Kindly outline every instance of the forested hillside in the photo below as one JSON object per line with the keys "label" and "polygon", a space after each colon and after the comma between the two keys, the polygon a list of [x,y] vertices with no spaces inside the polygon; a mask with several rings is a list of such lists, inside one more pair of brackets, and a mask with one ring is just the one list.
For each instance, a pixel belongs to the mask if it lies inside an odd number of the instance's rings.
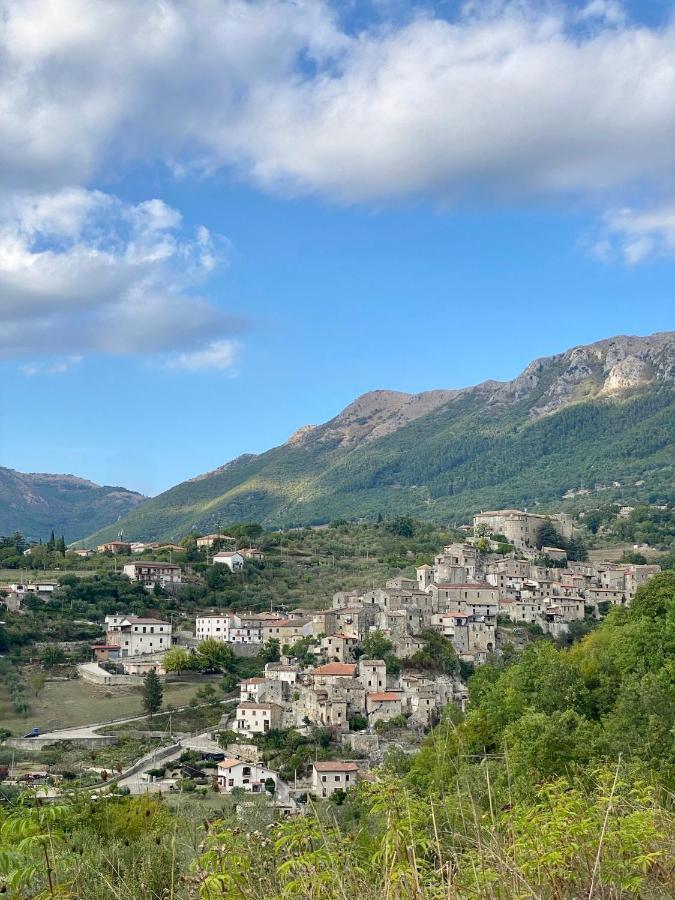
{"label": "forested hillside", "polygon": [[[324,442],[284,445],[261,455],[242,458],[209,475],[182,484],[136,508],[122,523],[127,537],[141,539],[178,538],[193,529],[211,531],[219,521],[259,521],[270,527],[329,521],[333,518],[408,514],[439,522],[462,522],[480,509],[512,506],[559,507],[564,493],[588,488],[591,500],[658,500],[671,496],[675,473],[675,406],[673,390],[666,387],[611,399],[600,399],[572,404],[555,413],[534,419],[529,416],[529,398],[500,413],[490,413],[483,398],[467,395],[379,439],[349,448]],[[115,527],[94,534],[90,542],[115,535]]]}
{"label": "forested hillside", "polygon": [[76,540],[96,529],[115,522],[143,501],[143,495],[121,487],[101,486],[87,480],[70,475],[23,473],[11,469],[0,467],[0,534],[9,535],[18,530],[32,540],[47,539],[52,531],[59,535],[64,535],[68,542]]}

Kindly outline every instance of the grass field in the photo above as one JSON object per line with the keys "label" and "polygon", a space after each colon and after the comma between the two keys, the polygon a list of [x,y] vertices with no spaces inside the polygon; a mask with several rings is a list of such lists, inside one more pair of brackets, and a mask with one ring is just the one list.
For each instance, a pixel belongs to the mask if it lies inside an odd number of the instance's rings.
{"label": "grass field", "polygon": [[4,568],[0,568],[0,585],[6,585],[12,583],[29,583],[51,581],[55,581],[60,577],[67,574],[73,574],[79,577],[88,577],[93,576],[97,572],[82,570],[75,570],[65,567],[54,570],[12,569]]}
{"label": "grass field", "polygon": [[[31,708],[29,716],[18,716],[13,710],[4,689],[0,686],[0,725],[11,730],[14,735],[25,733],[35,725],[44,731],[103,722],[128,715],[132,716],[143,713],[139,688],[113,688],[98,686],[78,679],[66,682],[48,682],[38,698],[33,697],[27,689],[27,695]],[[164,685],[164,706],[171,705],[178,707],[191,703],[197,691],[208,679],[196,683],[169,683]]]}

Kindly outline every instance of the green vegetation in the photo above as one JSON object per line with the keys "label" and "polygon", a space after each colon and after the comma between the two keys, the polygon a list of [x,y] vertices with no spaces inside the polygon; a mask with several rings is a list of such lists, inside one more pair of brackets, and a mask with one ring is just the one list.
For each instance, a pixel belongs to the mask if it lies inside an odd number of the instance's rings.
{"label": "green vegetation", "polygon": [[156,672],[152,669],[145,676],[142,688],[142,699],[143,707],[150,717],[159,711],[162,705],[163,695],[163,689],[162,684]]}
{"label": "green vegetation", "polygon": [[[310,528],[260,534],[260,525],[232,526],[228,531],[255,533],[265,561],[247,561],[243,573],[232,574],[225,566],[212,566],[205,551],[197,551],[193,534],[184,539],[185,551],[172,553],[173,561],[191,568],[190,580],[174,595],[161,590],[151,592],[117,572],[130,557],[103,555],[71,562],[78,572],[58,573],[59,588],[46,600],[30,596],[22,613],[3,613],[4,625],[0,625],[0,651],[18,662],[30,655],[33,642],[80,642],[77,654],[74,647],[66,656],[74,662],[89,658],[89,644],[101,638],[101,624],[105,615],[115,611],[172,618],[180,628],[182,616],[192,617],[198,611],[218,609],[254,610],[328,606],[334,591],[368,588],[398,574],[414,575],[414,565],[429,561],[442,545],[461,536],[458,532],[414,521],[410,538],[394,533],[387,520],[379,524],[339,525],[329,528]],[[133,556],[133,559],[168,559],[168,551]],[[180,654],[169,657],[191,666],[196,664]],[[210,587],[206,580],[215,569],[219,578]]]}
{"label": "green vegetation", "polygon": [[[575,403],[547,416],[533,419],[529,414],[557,376],[554,365],[543,373],[538,387],[523,400],[498,412],[481,393],[470,393],[378,440],[346,447],[327,436],[322,440],[283,445],[258,456],[247,455],[206,476],[177,486],[137,507],[120,522],[129,538],[179,538],[195,525],[203,531],[213,531],[218,522],[256,520],[269,527],[365,517],[414,515],[438,522],[462,522],[481,509],[520,506],[537,509],[559,508],[564,492],[586,488],[593,493],[564,505],[572,510],[591,506],[602,488],[603,503],[613,500],[659,502],[672,498],[674,475],[672,449],[675,438],[675,406],[672,389],[663,388],[629,395],[619,400],[594,400]],[[117,524],[93,535],[89,543],[115,536]]]}
{"label": "green vegetation", "polygon": [[[117,688],[113,691],[104,686],[94,685],[79,679],[63,681],[48,681],[37,698],[31,694],[23,669],[17,669],[25,685],[24,693],[30,708],[27,716],[14,711],[4,679],[0,680],[0,722],[15,735],[26,732],[33,725],[39,726],[43,731],[108,721],[126,716],[143,715],[142,698],[139,688]],[[197,692],[202,682],[198,684],[175,682],[164,683],[164,703],[176,708],[193,703]],[[133,722],[125,728],[134,728]],[[215,678],[216,685],[221,679]]]}
{"label": "green vegetation", "polygon": [[[187,754],[181,765],[183,795],[165,802],[150,796],[133,799],[117,797],[95,803],[84,797],[53,805],[39,805],[28,794],[0,808],[0,877],[10,897],[94,898],[236,900],[341,900],[352,896],[364,900],[523,900],[667,899],[675,882],[675,820],[670,803],[675,782],[673,667],[675,644],[675,573],[663,573],[638,590],[630,609],[616,608],[596,630],[566,650],[541,640],[502,663],[481,667],[469,680],[470,703],[465,716],[451,706],[415,756],[396,750],[389,753],[376,776],[329,801],[310,805],[306,815],[280,821],[261,798],[219,797],[213,808],[204,766]],[[288,780],[324,754],[337,755],[324,728],[306,737],[294,731],[272,733],[256,738],[265,760]],[[117,764],[102,751],[95,764]]]}
{"label": "green vegetation", "polygon": [[76,540],[93,531],[117,520],[144,499],[141,495],[120,487],[100,486],[86,480],[67,475],[50,475],[21,473],[0,466],[0,534],[8,534],[18,529],[29,535],[32,540],[42,539],[46,542],[53,528],[58,536],[64,533],[68,542]]}

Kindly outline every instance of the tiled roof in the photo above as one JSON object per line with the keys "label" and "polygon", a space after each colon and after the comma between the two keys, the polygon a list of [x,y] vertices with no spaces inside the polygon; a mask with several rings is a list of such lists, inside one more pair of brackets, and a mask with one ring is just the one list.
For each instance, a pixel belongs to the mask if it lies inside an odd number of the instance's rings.
{"label": "tiled roof", "polygon": [[313,762],[314,769],[319,772],[354,772],[358,771],[358,764],[354,762],[334,761]]}
{"label": "tiled roof", "polygon": [[401,694],[390,692],[372,692],[367,695],[367,699],[376,702],[389,702],[401,700]]}
{"label": "tiled roof", "polygon": [[329,663],[312,669],[310,674],[322,676],[346,676],[350,677],[355,675],[356,670],[356,665],[343,663]]}
{"label": "tiled roof", "polygon": [[231,758],[218,762],[218,768],[230,769],[238,765],[243,764],[242,760]]}

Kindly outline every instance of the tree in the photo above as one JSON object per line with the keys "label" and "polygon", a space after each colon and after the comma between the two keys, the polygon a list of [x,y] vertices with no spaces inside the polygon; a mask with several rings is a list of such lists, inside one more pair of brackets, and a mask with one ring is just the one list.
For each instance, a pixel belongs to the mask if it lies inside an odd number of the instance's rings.
{"label": "tree", "polygon": [[277,638],[272,638],[265,643],[257,655],[259,660],[264,663],[272,662],[270,663],[278,662],[280,658],[280,642]]}
{"label": "tree", "polygon": [[362,643],[364,653],[366,658],[377,659],[382,659],[386,665],[387,673],[391,675],[396,675],[400,673],[401,669],[401,663],[394,654],[393,649],[393,644],[379,632],[371,632],[366,637]]}
{"label": "tree", "polygon": [[382,659],[393,651],[393,644],[380,631],[375,631],[367,634],[363,640],[362,644],[366,658],[375,659]]}
{"label": "tree", "polygon": [[220,672],[225,672],[230,668],[234,660],[234,654],[232,650],[228,645],[216,640],[213,638],[207,638],[198,645],[197,650],[197,663],[198,667],[201,671]]}
{"label": "tree", "polygon": [[421,633],[425,642],[421,650],[417,651],[411,658],[411,662],[414,666],[432,671],[454,674],[459,671],[459,661],[455,650],[451,642],[438,632],[428,630]]}
{"label": "tree", "polygon": [[579,538],[571,538],[567,544],[567,556],[570,561],[585,561],[588,557],[587,549],[583,541]]}
{"label": "tree", "polygon": [[567,545],[565,540],[560,534],[550,520],[545,520],[537,531],[535,542],[537,548],[540,549],[545,546],[566,549]]}
{"label": "tree", "polygon": [[163,688],[160,680],[155,670],[150,670],[145,677],[142,689],[142,698],[143,706],[150,718],[161,709],[163,697]]}
{"label": "tree", "polygon": [[387,527],[387,530],[391,533],[398,536],[406,538],[410,538],[414,537],[416,524],[414,519],[409,516],[399,516],[392,521]]}
{"label": "tree", "polygon": [[61,648],[56,645],[49,645],[43,649],[41,657],[43,665],[47,668],[51,668],[56,665],[64,662],[66,658],[65,652]]}
{"label": "tree", "polygon": [[195,669],[198,661],[195,655],[179,647],[173,647],[164,655],[164,667],[167,672],[172,672],[178,674]]}
{"label": "tree", "polygon": [[215,563],[207,570],[204,576],[207,585],[211,590],[216,591],[226,588],[232,583],[232,574],[227,566],[219,563]]}
{"label": "tree", "polygon": [[654,576],[646,583],[638,587],[631,604],[630,615],[631,619],[670,619],[671,623],[675,614],[675,572],[667,571]]}
{"label": "tree", "polygon": [[46,678],[43,672],[36,672],[30,679],[31,686],[35,697],[37,698],[42,691],[46,682]]}

